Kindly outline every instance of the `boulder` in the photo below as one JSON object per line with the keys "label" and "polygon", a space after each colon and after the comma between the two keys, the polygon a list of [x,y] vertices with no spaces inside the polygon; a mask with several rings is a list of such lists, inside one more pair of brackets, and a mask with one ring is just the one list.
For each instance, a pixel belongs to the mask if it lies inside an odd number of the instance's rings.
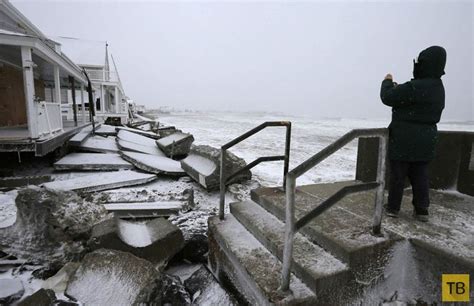
{"label": "boulder", "polygon": [[40,289],[33,294],[27,297],[20,302],[19,301],[18,306],[49,306],[53,304],[55,302],[56,298],[55,292],[52,290]]}
{"label": "boulder", "polygon": [[86,305],[134,305],[142,303],[161,304],[162,288],[162,282],[160,273],[154,267],[151,263],[143,259],[137,257],[129,253],[113,250],[100,249],[86,255],[78,268],[69,281],[65,294]]}
{"label": "boulder", "polygon": [[205,266],[204,265],[192,274],[189,278],[184,281],[184,285],[187,290],[192,297],[193,305],[200,305],[204,304],[211,305],[237,305],[236,301],[224,290]]}
{"label": "boulder", "polygon": [[21,280],[15,279],[0,279],[0,305],[6,305],[10,304],[19,299],[23,296],[25,290]]}
{"label": "boulder", "polygon": [[193,135],[185,133],[178,132],[156,140],[156,143],[158,146],[168,157],[173,158],[185,156],[189,153],[192,144],[194,140]]}
{"label": "boulder", "polygon": [[92,237],[89,244],[92,249],[104,248],[118,250],[131,253],[141,258],[147,259],[158,267],[164,267],[171,258],[182,249],[184,242],[183,234],[179,228],[167,220],[162,218],[157,218],[151,221],[129,221],[116,218],[108,220],[96,225],[93,230]]}
{"label": "boulder", "polygon": [[[203,187],[209,191],[219,189],[220,183],[220,149],[205,145],[193,145],[187,158],[181,160],[181,166],[184,171]],[[227,150],[226,155],[226,161],[224,171],[225,175],[228,176],[245,167],[248,164],[242,159]],[[229,181],[228,184],[235,183],[239,183],[251,179],[252,175],[250,169],[241,173]]]}
{"label": "boulder", "polygon": [[0,245],[4,246],[3,250],[18,257],[27,259],[32,262],[45,264],[57,262],[61,265],[70,260],[78,257],[83,250],[82,243],[88,240],[93,225],[105,217],[107,211],[100,205],[86,201],[73,192],[66,192],[42,189],[34,186],[20,190],[16,199],[17,215],[15,223],[8,227],[0,230]]}

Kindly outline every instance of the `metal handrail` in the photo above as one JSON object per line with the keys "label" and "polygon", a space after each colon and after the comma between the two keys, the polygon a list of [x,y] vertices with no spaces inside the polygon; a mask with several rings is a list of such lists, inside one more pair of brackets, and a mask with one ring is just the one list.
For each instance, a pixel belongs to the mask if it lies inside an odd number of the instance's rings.
{"label": "metal handrail", "polygon": [[[286,292],[289,288],[294,238],[295,233],[312,220],[334,205],[345,196],[349,194],[366,190],[376,189],[375,205],[372,231],[376,234],[380,234],[381,226],[383,194],[385,186],[386,158],[387,147],[388,129],[383,128],[379,129],[356,129],[347,133],[334,142],[289,172],[286,177],[286,216],[285,243],[283,256],[282,281],[279,289]],[[296,179],[320,163],[341,148],[356,138],[373,138],[375,137],[379,138],[379,143],[377,175],[376,182],[366,183],[343,187],[317,207],[308,213],[297,221],[295,221],[295,207]]]}
{"label": "metal handrail", "polygon": [[[222,221],[224,219],[225,203],[225,193],[227,184],[235,177],[242,172],[249,170],[262,162],[284,160],[283,174],[284,182],[284,187],[286,184],[286,174],[288,173],[290,152],[291,130],[291,122],[287,121],[267,121],[252,129],[231,141],[225,144],[221,147],[220,164],[220,197],[219,216]],[[226,151],[233,146],[239,143],[267,127],[286,127],[285,154],[280,156],[267,156],[258,158],[244,167],[231,174],[226,176],[224,170]]]}

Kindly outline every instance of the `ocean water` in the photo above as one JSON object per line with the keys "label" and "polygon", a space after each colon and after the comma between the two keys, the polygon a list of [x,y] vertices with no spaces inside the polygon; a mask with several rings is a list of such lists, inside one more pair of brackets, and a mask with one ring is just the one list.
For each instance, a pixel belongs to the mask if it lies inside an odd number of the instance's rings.
{"label": "ocean water", "polygon": [[[292,132],[290,156],[290,170],[315,154],[351,130],[357,128],[373,128],[388,127],[389,119],[372,120],[356,119],[315,119],[307,117],[288,116],[263,113],[228,113],[214,112],[202,113],[180,112],[181,113],[162,114],[156,113],[152,115],[161,123],[167,125],[173,125],[185,132],[192,133],[195,139],[195,144],[204,144],[219,147],[258,125],[266,121],[292,121]],[[297,181],[298,185],[322,182],[329,182],[354,179],[357,155],[357,139],[347,145],[301,177]],[[273,155],[283,155],[285,142],[285,127],[270,127],[234,146],[230,151],[250,162],[259,157]],[[259,165],[252,169],[253,176],[264,186],[274,186],[281,185],[283,181],[283,162],[267,162]],[[474,131],[474,125],[470,123],[455,122],[438,124],[439,130],[449,130]]]}

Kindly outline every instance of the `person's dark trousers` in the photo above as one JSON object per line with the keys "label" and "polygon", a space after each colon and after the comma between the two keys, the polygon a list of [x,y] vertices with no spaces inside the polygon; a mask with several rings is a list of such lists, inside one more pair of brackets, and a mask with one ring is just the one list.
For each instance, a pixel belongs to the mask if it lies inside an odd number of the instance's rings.
{"label": "person's dark trousers", "polygon": [[429,199],[429,189],[428,166],[429,162],[410,162],[394,160],[390,160],[390,177],[388,203],[388,209],[398,212],[400,208],[407,175],[412,186],[413,196],[413,203],[415,210],[418,214],[427,214],[430,202]]}

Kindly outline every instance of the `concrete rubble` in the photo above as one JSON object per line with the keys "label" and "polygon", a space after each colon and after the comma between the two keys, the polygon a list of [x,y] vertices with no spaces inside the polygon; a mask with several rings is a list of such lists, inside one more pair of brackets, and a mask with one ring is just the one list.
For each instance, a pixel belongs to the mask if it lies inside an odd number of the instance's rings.
{"label": "concrete rubble", "polygon": [[161,275],[150,262],[135,256],[129,253],[113,250],[100,249],[86,255],[69,281],[65,294],[77,300],[86,305],[136,305],[142,303],[148,303],[161,304]]}
{"label": "concrete rubble", "polygon": [[56,296],[54,291],[53,290],[45,289],[39,289],[39,290],[24,299],[18,303],[18,306],[49,306],[53,304],[56,300]]}
{"label": "concrete rubble", "polygon": [[182,176],[186,174],[181,167],[180,161],[179,162],[167,157],[153,155],[135,152],[129,152],[121,151],[121,157],[132,164],[139,169],[151,173],[157,174],[161,174],[173,176]]}
{"label": "concrete rubble", "polygon": [[170,158],[177,158],[185,156],[189,153],[191,146],[194,141],[193,135],[187,133],[183,133],[177,132],[165,137],[156,140],[156,143],[161,150]]}
{"label": "concrete rubble", "polygon": [[108,154],[98,153],[71,153],[62,158],[54,163],[55,170],[68,171],[78,170],[83,171],[106,171],[117,170],[132,169],[135,167],[130,163],[121,158],[120,155],[113,153]]}
{"label": "concrete rubble", "polygon": [[[211,146],[203,145],[193,145],[187,158],[181,160],[181,166],[185,172],[203,187],[209,190],[217,190],[220,185],[220,150]],[[225,167],[224,171],[226,175],[230,175],[241,169],[247,165],[245,161],[227,150]],[[229,183],[236,183],[251,179],[251,173],[249,169],[233,178]]]}
{"label": "concrete rubble", "polygon": [[184,242],[183,235],[179,228],[163,218],[157,218],[150,221],[129,221],[117,218],[107,220],[96,225],[93,230],[89,245],[93,249],[104,248],[118,250],[131,253],[138,257],[146,259],[153,263],[158,267],[164,267],[171,258],[182,249]]}

